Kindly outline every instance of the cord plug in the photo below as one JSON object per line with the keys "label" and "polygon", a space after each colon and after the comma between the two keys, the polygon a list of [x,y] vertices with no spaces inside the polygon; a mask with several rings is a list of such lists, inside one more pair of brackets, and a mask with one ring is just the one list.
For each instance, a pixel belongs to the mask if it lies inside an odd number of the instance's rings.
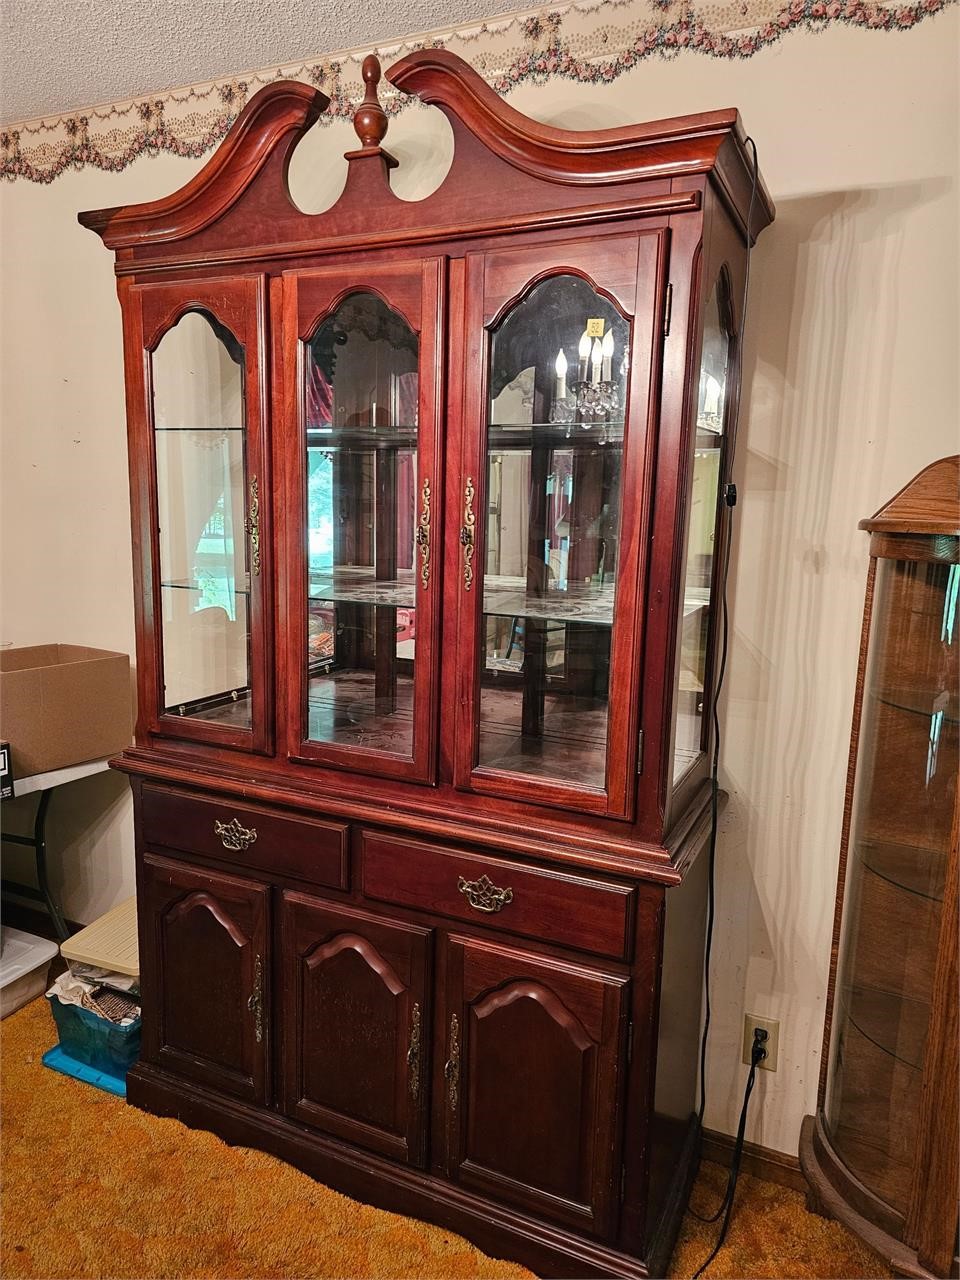
{"label": "cord plug", "polygon": [[769,1037],[768,1030],[758,1027],[754,1029],[753,1042],[751,1050],[751,1066],[755,1068],[767,1057],[767,1051],[765,1045]]}

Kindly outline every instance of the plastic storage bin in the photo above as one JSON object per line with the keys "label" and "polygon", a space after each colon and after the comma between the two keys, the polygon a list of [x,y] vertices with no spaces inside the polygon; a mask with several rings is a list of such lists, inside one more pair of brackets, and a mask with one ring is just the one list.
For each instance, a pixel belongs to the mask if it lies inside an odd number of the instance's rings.
{"label": "plastic storage bin", "polygon": [[139,1057],[141,1034],[141,1021],[139,1017],[127,1026],[119,1026],[78,1005],[64,1004],[55,996],[49,996],[51,1011],[57,1026],[61,1050],[72,1060],[123,1081],[128,1070]]}
{"label": "plastic storage bin", "polygon": [[0,936],[0,1018],[5,1018],[43,993],[46,987],[50,962],[59,950],[56,943],[16,929],[4,927]]}

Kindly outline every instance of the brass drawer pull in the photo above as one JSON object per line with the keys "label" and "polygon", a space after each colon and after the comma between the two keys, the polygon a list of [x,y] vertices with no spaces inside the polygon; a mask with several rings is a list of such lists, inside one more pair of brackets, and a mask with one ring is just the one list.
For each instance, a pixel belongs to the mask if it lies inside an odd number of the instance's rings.
{"label": "brass drawer pull", "polygon": [[244,850],[257,840],[258,834],[255,828],[246,828],[241,825],[236,816],[231,822],[225,823],[218,820],[214,820],[214,832],[220,837],[223,847],[229,850],[237,851]]}
{"label": "brass drawer pull", "polygon": [[492,883],[487,876],[483,875],[478,880],[468,881],[462,875],[458,880],[458,889],[467,899],[471,907],[483,913],[496,913],[513,900],[512,888],[499,888]]}
{"label": "brass drawer pull", "polygon": [[408,1078],[409,1090],[412,1098],[417,1099],[420,1091],[420,1076],[421,1030],[421,1009],[419,1003],[414,1003],[412,1013],[412,1021],[410,1039],[407,1060],[409,1074]]}
{"label": "brass drawer pull", "polygon": [[430,571],[430,536],[431,514],[431,491],[429,478],[424,478],[421,495],[422,507],[420,518],[416,531],[415,540],[421,555],[421,580],[424,591],[428,588]]}
{"label": "brass drawer pull", "polygon": [[458,1103],[460,1072],[460,1055],[459,1022],[458,1016],[454,1014],[451,1018],[449,1040],[449,1055],[444,1067],[444,1075],[448,1088],[448,1100],[451,1111],[455,1111]]}
{"label": "brass drawer pull", "polygon": [[263,968],[261,956],[257,954],[255,962],[255,974],[253,991],[247,1002],[249,1011],[254,1014],[255,1037],[258,1044],[262,1043],[263,1037]]}
{"label": "brass drawer pull", "polygon": [[467,592],[471,589],[474,578],[473,562],[475,551],[475,532],[476,518],[473,507],[475,492],[473,477],[468,477],[465,484],[464,499],[463,525],[460,531],[460,541],[463,547],[463,574],[464,588]]}

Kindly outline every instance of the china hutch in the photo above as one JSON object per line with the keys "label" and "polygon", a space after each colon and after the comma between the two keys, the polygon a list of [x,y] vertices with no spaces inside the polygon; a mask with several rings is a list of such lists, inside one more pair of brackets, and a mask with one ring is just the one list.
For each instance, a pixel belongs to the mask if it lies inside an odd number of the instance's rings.
{"label": "china hutch", "polygon": [[799,1153],[814,1207],[840,1219],[882,1255],[899,1277],[957,1277],[958,1180],[960,1176],[958,1025],[958,739],[960,680],[960,456],[930,465],[860,528],[870,532],[870,557],[842,836],[838,891],[817,1115],[805,1118]]}
{"label": "china hutch", "polygon": [[367,58],[345,192],[326,213],[304,214],[290,200],[286,170],[294,148],[328,103],[305,83],[274,82],[251,99],[211,161],[176,195],[148,204],[80,215],[114,252],[123,319],[137,614],[139,718],[135,743],[115,764],[130,775],[135,801],[144,1019],[143,1056],[127,1082],[132,1103],[283,1157],[350,1195],[460,1231],[484,1249],[553,1276],[663,1275],[696,1164],[695,1094],[701,999],[709,777],[718,573],[725,543],[747,246],[774,216],[733,109],[595,132],[566,132],[522,117],[454,55],[424,49],[391,66],[388,80],[446,114],[456,143],[451,170],[434,194],[412,202],[392,194],[377,59]]}

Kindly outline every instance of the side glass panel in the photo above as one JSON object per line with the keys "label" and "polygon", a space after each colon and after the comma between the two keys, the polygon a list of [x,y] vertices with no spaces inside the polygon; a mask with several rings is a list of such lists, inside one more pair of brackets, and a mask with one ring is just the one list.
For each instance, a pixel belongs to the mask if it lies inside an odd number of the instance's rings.
{"label": "side glass panel", "polygon": [[605,786],[611,641],[620,534],[620,491],[630,327],[616,308],[580,277],[565,273],[542,281],[502,319],[491,336],[486,443],[486,512],[473,515],[486,521],[481,586],[483,600],[478,765],[600,789]]}
{"label": "side glass panel", "polygon": [[685,560],[685,573],[680,622],[680,664],[679,683],[675,701],[675,732],[672,777],[676,785],[696,762],[703,748],[704,715],[710,712],[704,701],[708,675],[708,655],[713,609],[712,590],[727,389],[730,341],[718,288],[715,284],[707,303],[703,337],[695,427],[694,458]]}
{"label": "side glass panel", "polygon": [[247,729],[251,726],[248,538],[245,531],[246,479],[246,437],[243,346],[208,312],[194,311],[183,316],[164,336],[152,356],[153,422],[156,455],[164,691],[161,712]]}
{"label": "side glass panel", "polygon": [[413,756],[413,700],[416,641],[416,575],[418,392],[418,338],[403,319],[372,293],[356,292],[347,297],[307,342],[304,362],[307,480],[306,511],[308,592],[306,740],[364,748],[406,757]]}
{"label": "side glass panel", "polygon": [[933,1005],[933,985],[941,928],[956,928],[942,919],[958,773],[958,683],[960,679],[960,567],[953,563],[880,559],[877,572],[859,741],[854,804],[848,847],[846,881],[825,1114],[832,1142],[850,1169],[873,1192],[898,1211],[907,1211],[913,1183],[925,1048]]}

